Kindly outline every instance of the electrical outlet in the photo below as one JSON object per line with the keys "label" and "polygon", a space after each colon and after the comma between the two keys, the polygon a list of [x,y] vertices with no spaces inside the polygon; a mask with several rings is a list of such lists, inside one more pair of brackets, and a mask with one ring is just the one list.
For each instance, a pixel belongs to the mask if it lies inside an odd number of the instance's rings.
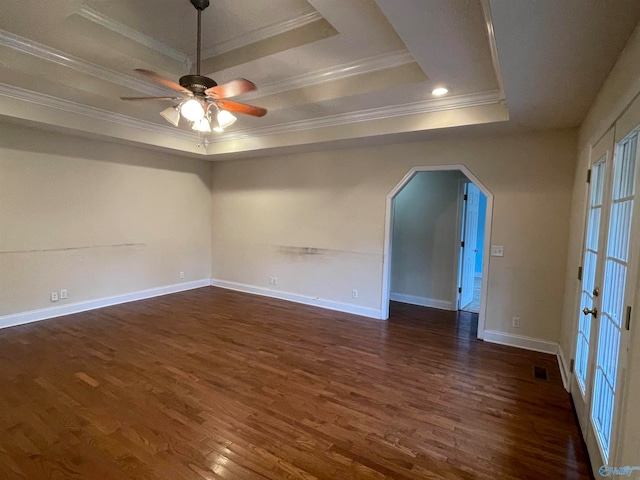
{"label": "electrical outlet", "polygon": [[358,297],[358,291],[357,289],[353,289],[352,292],[352,298],[357,299]]}
{"label": "electrical outlet", "polygon": [[185,279],[185,272],[180,272],[179,275],[180,279]]}
{"label": "electrical outlet", "polygon": [[273,284],[276,285],[278,284],[278,279],[277,277],[273,277]]}
{"label": "electrical outlet", "polygon": [[61,289],[60,292],[59,298],[62,299],[67,299],[68,293],[66,289]]}
{"label": "electrical outlet", "polygon": [[515,328],[520,328],[520,317],[518,316],[516,316],[512,318],[512,326]]}
{"label": "electrical outlet", "polygon": [[57,291],[54,291],[50,293],[50,301],[52,302],[56,302],[59,300],[59,296]]}

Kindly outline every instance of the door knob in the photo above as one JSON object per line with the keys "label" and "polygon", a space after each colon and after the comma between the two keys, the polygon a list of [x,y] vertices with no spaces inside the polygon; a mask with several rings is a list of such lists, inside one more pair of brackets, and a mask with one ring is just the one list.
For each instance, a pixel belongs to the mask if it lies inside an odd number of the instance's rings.
{"label": "door knob", "polygon": [[582,311],[584,315],[592,314],[594,318],[597,318],[597,314],[598,312],[596,307],[589,309],[586,306]]}

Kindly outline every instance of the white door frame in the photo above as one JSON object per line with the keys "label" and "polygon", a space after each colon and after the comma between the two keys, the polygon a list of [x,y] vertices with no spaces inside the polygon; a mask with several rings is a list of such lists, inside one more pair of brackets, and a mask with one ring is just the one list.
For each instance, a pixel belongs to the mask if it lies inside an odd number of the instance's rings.
{"label": "white door frame", "polygon": [[481,294],[480,308],[478,320],[478,339],[484,338],[488,284],[490,269],[490,251],[493,202],[493,195],[475,175],[465,166],[461,164],[453,164],[451,165],[438,165],[413,167],[393,189],[387,196],[386,201],[385,227],[383,257],[383,264],[381,306],[382,319],[387,320],[389,316],[391,262],[392,242],[393,210],[394,199],[416,174],[420,172],[439,171],[450,171],[457,170],[461,172],[480,189],[487,199],[486,212],[483,257],[483,270]]}

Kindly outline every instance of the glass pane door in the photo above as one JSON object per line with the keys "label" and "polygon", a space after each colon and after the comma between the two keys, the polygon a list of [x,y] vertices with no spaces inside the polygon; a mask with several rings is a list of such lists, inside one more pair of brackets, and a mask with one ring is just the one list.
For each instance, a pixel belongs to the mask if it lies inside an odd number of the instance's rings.
{"label": "glass pane door", "polygon": [[614,171],[602,292],[602,308],[600,319],[597,354],[595,368],[591,419],[604,460],[608,461],[610,450],[615,406],[621,337],[625,312],[625,298],[632,221],[636,187],[637,147],[637,132],[635,132],[618,145],[614,161]]}
{"label": "glass pane door", "polygon": [[[583,272],[580,310],[593,308],[595,303],[594,292],[596,287],[595,282],[599,251],[599,237],[603,206],[603,196],[606,161],[606,156],[598,161],[592,168],[591,188],[590,192],[583,264]],[[586,385],[588,377],[589,351],[592,324],[592,315],[579,314],[575,366],[575,372],[582,395],[586,394]]]}

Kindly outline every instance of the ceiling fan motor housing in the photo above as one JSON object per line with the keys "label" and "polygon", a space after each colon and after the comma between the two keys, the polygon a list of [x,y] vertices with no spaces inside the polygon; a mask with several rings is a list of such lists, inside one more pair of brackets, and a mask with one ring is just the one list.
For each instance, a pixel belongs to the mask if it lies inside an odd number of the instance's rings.
{"label": "ceiling fan motor housing", "polygon": [[205,76],[199,75],[184,75],[179,80],[180,85],[190,90],[195,94],[204,94],[205,90],[218,85],[215,81]]}

